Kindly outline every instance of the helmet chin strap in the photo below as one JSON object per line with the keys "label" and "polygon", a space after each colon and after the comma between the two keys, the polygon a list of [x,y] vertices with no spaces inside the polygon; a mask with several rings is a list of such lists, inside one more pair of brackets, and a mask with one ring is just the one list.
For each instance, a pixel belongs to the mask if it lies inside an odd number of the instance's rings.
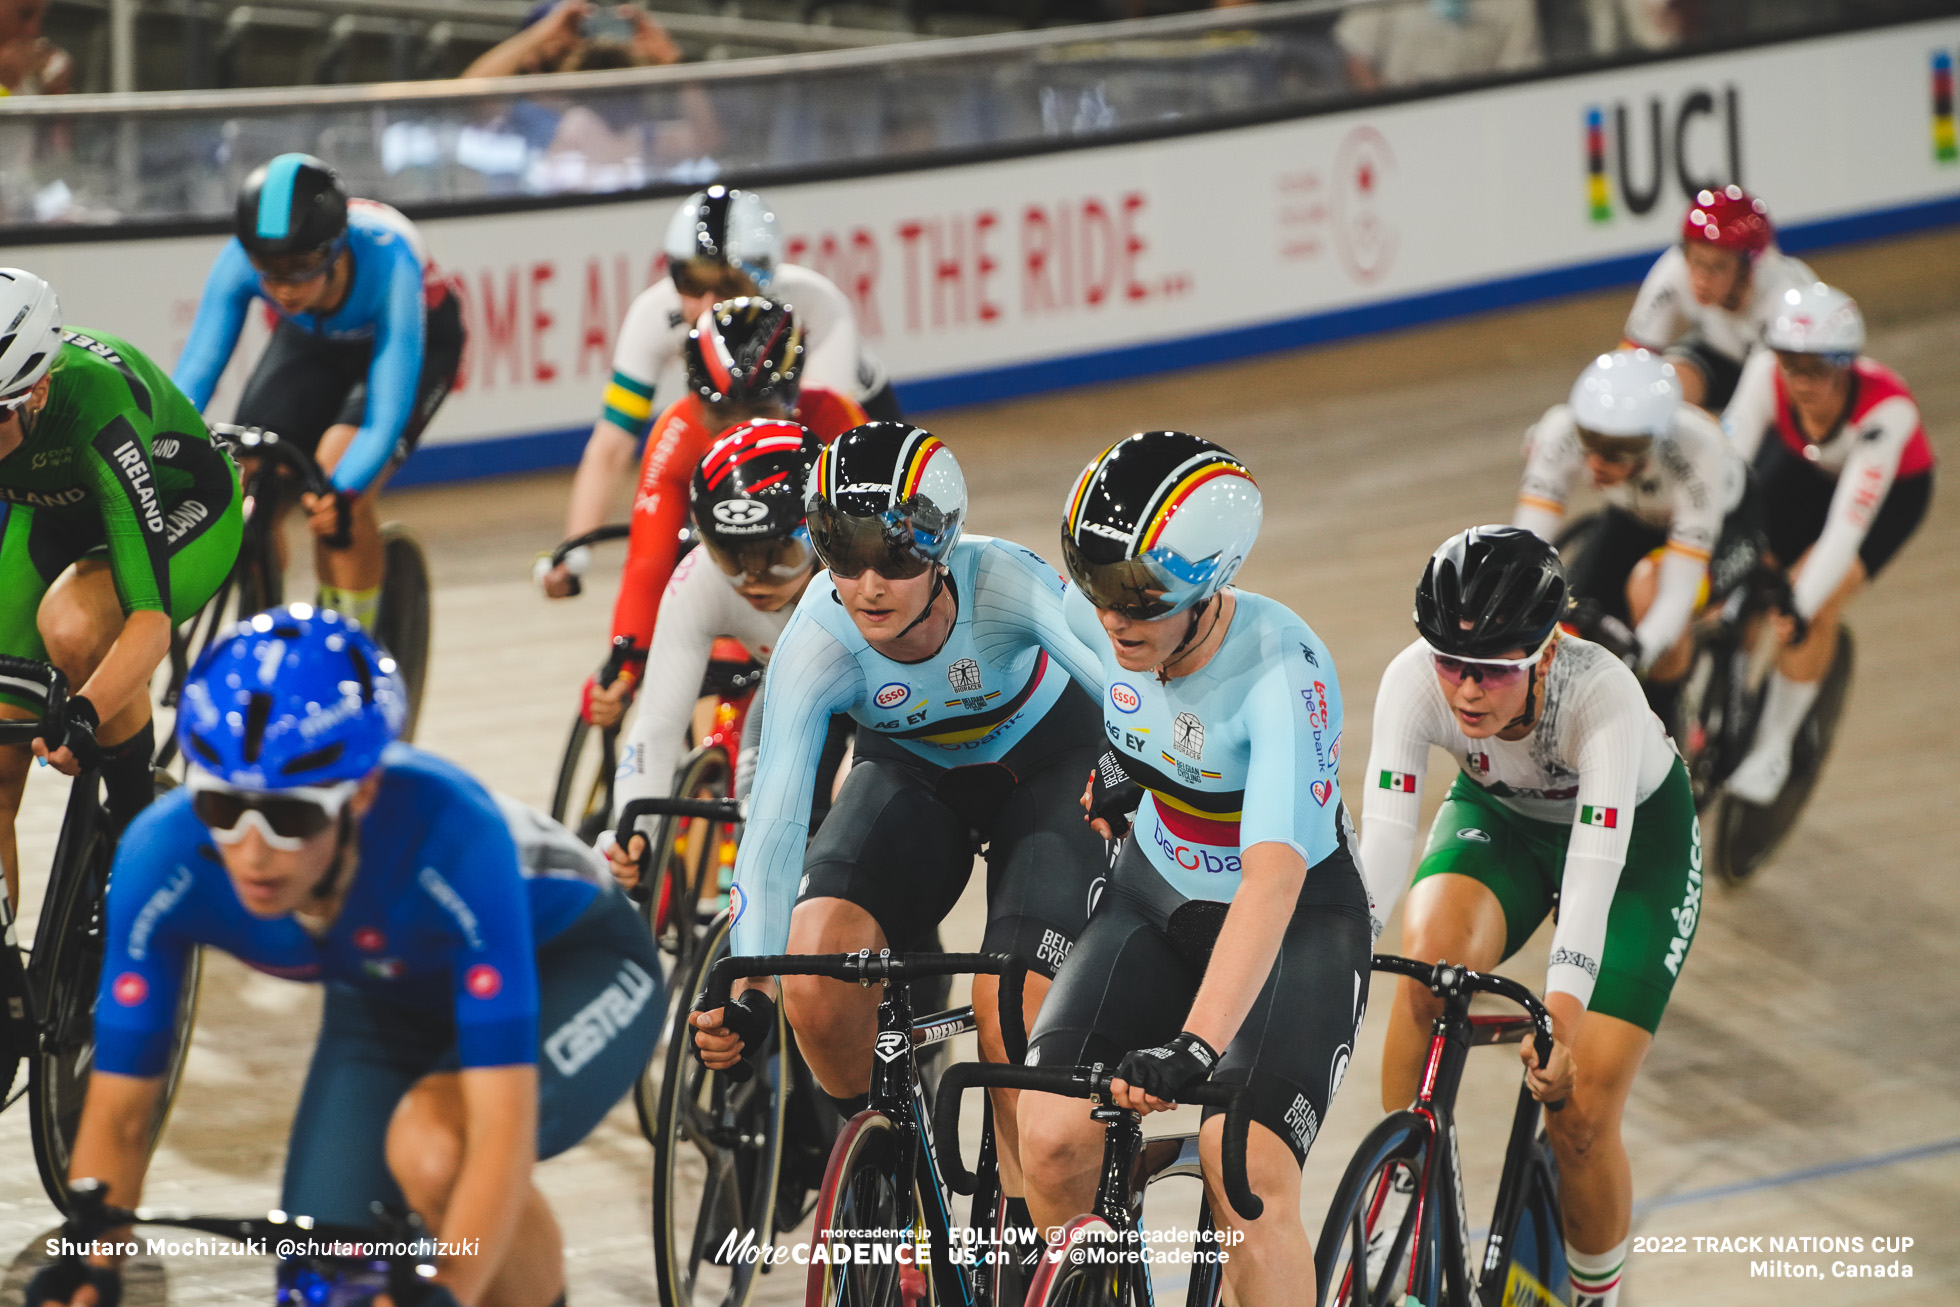
{"label": "helmet chin strap", "polygon": [[327,867],[310,892],[310,898],[316,902],[322,902],[332,897],[339,878],[345,867],[346,856],[352,840],[354,822],[351,801],[342,807],[338,818],[335,848]]}
{"label": "helmet chin strap", "polygon": [[[1168,669],[1184,657],[1196,634],[1199,620],[1211,603],[1218,602],[1222,606],[1222,592],[1190,610],[1186,632],[1167,658],[1159,664],[1156,673],[1160,684],[1167,684],[1169,679]],[[1215,616],[1211,627],[1215,628],[1217,620]],[[1207,639],[1212,628],[1207,628],[1206,635]]]}
{"label": "helmet chin strap", "polygon": [[891,639],[896,640],[901,639],[925,621],[932,613],[938,597],[946,586],[947,568],[943,565],[935,563],[933,584],[927,602],[918,616]]}
{"label": "helmet chin strap", "polygon": [[1508,730],[1532,723],[1535,713],[1535,696],[1537,667],[1535,662],[1528,674],[1527,693],[1521,713],[1499,730]]}

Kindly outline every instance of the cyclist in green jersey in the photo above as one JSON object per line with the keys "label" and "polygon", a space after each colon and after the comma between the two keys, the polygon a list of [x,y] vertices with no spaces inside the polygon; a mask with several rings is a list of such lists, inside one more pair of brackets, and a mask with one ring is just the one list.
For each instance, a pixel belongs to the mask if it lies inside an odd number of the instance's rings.
{"label": "cyclist in green jersey", "polygon": [[[148,681],[168,651],[173,625],[187,619],[212,596],[231,568],[243,530],[238,469],[164,370],[118,337],[63,327],[56,295],[44,280],[19,268],[0,270],[0,384],[0,653],[54,662],[77,688],[64,738],[35,741],[31,751],[70,775],[100,757],[111,820],[119,830],[150,799],[154,745]],[[18,892],[14,824],[31,759],[27,748],[0,747],[0,850],[10,902]],[[0,675],[0,718],[36,717],[41,705],[38,688]]]}

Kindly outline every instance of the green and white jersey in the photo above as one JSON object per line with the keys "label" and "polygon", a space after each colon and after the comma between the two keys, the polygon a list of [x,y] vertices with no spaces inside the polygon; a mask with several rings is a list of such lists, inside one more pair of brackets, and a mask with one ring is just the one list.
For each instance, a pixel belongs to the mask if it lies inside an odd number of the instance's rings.
{"label": "green and white jersey", "polygon": [[105,333],[65,329],[46,404],[37,414],[22,413],[23,441],[0,461],[0,504],[31,508],[37,517],[54,516],[79,536],[95,535],[106,549],[122,610],[170,611],[170,554],[214,520],[214,510],[236,497],[237,468],[211,437],[199,413],[161,368],[125,341]]}

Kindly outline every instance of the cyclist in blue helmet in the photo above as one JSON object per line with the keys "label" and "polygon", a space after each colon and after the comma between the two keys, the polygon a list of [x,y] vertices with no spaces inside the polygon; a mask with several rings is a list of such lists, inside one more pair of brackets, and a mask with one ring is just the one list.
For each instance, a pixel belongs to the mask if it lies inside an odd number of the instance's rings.
{"label": "cyclist in blue helmet", "polygon": [[[367,1224],[374,1200],[406,1203],[448,1243],[481,1251],[441,1260],[433,1303],[500,1301],[537,1307],[563,1300],[562,1245],[549,1209],[530,1179],[533,1163],[576,1144],[631,1087],[651,1053],[664,1003],[655,945],[597,856],[540,813],[492,794],[455,766],[397,741],[406,697],[393,663],[354,622],[302,604],[253,616],[198,661],[185,684],[178,728],[190,782],[150,806],[123,837],[111,877],[105,958],[96,1009],[97,1054],[70,1175],[106,1180],[111,1203],[134,1207],[142,1196],[148,1123],[159,1094],[185,961],[199,944],[221,948],[259,970],[326,985],[325,1019],[291,1134],[281,1207],[323,1220]],[[53,1265],[36,1277],[27,1301],[88,1302],[78,1274]],[[113,1303],[119,1272],[106,1260],[86,1272],[97,1303]]]}

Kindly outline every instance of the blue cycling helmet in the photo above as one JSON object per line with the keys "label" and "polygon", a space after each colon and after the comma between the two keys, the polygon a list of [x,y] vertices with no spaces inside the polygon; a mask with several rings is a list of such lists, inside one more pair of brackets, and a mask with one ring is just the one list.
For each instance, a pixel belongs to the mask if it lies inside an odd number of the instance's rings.
{"label": "blue cycling helmet", "polygon": [[264,792],[358,780],[372,772],[406,720],[407,693],[394,663],[355,622],[332,611],[296,603],[240,621],[227,640],[213,645],[189,672],[181,697],[177,728],[181,748],[194,763],[234,788]]}

